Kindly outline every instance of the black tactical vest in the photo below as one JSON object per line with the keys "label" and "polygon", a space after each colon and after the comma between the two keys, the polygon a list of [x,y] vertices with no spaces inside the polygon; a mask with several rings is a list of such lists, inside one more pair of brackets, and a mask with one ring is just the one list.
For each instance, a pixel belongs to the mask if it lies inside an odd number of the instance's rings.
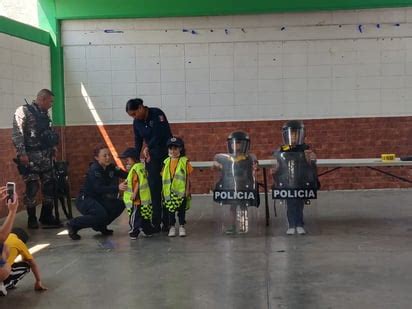
{"label": "black tactical vest", "polygon": [[28,111],[35,117],[36,121],[36,137],[40,145],[37,149],[31,149],[34,150],[40,150],[52,148],[58,145],[59,141],[59,135],[52,129],[51,125],[51,121],[47,113],[43,113],[38,110],[32,105],[26,104]]}

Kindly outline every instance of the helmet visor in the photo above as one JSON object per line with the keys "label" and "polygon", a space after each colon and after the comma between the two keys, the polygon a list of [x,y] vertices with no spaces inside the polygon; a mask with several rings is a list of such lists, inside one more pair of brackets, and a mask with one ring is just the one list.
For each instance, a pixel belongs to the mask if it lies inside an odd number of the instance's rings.
{"label": "helmet visor", "polygon": [[300,145],[304,143],[305,136],[305,132],[304,128],[294,128],[286,127],[288,128],[284,128],[282,134],[283,134],[283,138],[284,144],[291,145]]}
{"label": "helmet visor", "polygon": [[249,150],[249,140],[233,138],[228,140],[228,151],[229,153],[234,155],[247,154]]}

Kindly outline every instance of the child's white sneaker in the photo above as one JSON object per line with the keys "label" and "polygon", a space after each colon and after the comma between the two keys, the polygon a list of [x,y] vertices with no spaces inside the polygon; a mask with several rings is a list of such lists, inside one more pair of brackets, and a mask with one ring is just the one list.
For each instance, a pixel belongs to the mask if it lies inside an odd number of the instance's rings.
{"label": "child's white sneaker", "polygon": [[295,228],[297,229],[296,230],[299,235],[303,235],[307,233],[306,232],[304,228],[299,226]]}
{"label": "child's white sneaker", "polygon": [[181,237],[185,237],[186,235],[186,231],[184,227],[185,226],[180,225],[182,226],[179,226],[179,236]]}
{"label": "child's white sneaker", "polygon": [[169,230],[168,236],[171,237],[175,237],[176,235],[176,230],[175,226],[171,226]]}
{"label": "child's white sneaker", "polygon": [[287,235],[294,235],[296,230],[295,228],[288,228],[286,232]]}

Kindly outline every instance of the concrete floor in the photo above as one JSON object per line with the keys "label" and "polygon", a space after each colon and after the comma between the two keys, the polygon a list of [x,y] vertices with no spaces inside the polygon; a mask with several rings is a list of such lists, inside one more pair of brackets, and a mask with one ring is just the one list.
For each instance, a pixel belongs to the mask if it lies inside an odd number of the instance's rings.
{"label": "concrete floor", "polygon": [[[228,308],[410,308],[412,301],[412,190],[383,190],[379,191],[356,191],[320,192],[318,201],[305,209],[306,226],[309,234],[305,236],[284,236],[286,226],[284,209],[278,205],[278,217],[274,218],[271,206],[271,224],[267,229],[264,225],[264,208],[250,212],[250,233],[242,236],[229,236],[221,234],[222,209],[212,204],[210,196],[195,196],[192,208],[188,213],[187,238],[168,238],[165,234],[148,239],[142,238],[131,242],[127,235],[127,218],[125,214],[112,225],[116,234],[111,237],[98,236],[91,230],[81,231],[82,240],[77,242],[70,240],[67,235],[57,236],[58,230],[36,230],[28,246],[46,243],[48,247],[34,254],[40,265],[44,283],[50,290],[40,294],[33,291],[33,278],[30,273],[7,297],[0,297],[0,308]],[[19,215],[16,226],[25,226],[25,213]]]}

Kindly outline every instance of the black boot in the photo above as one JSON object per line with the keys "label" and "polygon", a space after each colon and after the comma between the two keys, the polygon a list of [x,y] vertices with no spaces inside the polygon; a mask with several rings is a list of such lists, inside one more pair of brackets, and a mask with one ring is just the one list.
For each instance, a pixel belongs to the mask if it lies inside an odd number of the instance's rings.
{"label": "black boot", "polygon": [[77,230],[69,223],[66,224],[67,228],[69,237],[73,240],[80,240],[81,238],[81,236],[77,234]]}
{"label": "black boot", "polygon": [[113,235],[114,231],[110,229],[107,228],[107,226],[97,226],[99,227],[94,227],[93,230],[94,230],[101,233],[102,235],[107,236]]}
{"label": "black boot", "polygon": [[39,227],[39,225],[36,217],[28,217],[28,229],[38,229]]}
{"label": "black boot", "polygon": [[53,204],[44,202],[43,203],[39,220],[42,224],[44,229],[45,228],[58,228],[62,227],[62,225],[60,221],[55,219],[52,213],[53,208]]}
{"label": "black boot", "polygon": [[38,229],[39,227],[39,226],[36,215],[36,208],[34,207],[30,207],[32,208],[27,208],[28,218],[28,228],[31,229]]}

